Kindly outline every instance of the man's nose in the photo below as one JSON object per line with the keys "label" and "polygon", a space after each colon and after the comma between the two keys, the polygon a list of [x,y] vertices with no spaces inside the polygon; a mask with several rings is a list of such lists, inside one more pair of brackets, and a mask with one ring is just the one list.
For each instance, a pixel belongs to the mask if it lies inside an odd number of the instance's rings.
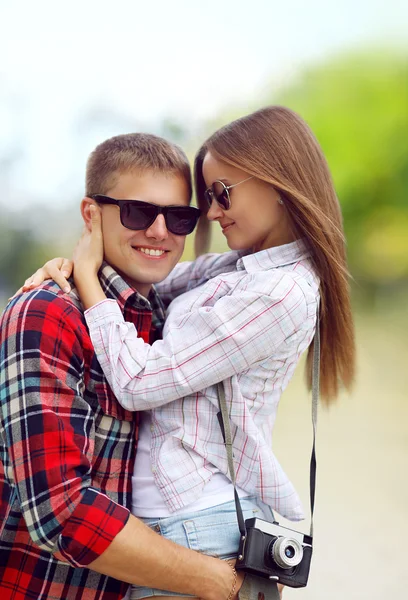
{"label": "man's nose", "polygon": [[163,214],[159,214],[155,220],[149,228],[145,232],[146,237],[151,238],[160,241],[164,240],[168,238],[168,231],[166,226],[165,219]]}
{"label": "man's nose", "polygon": [[207,218],[212,221],[218,219],[222,217],[224,213],[222,209],[216,200],[213,197],[211,205],[207,213]]}

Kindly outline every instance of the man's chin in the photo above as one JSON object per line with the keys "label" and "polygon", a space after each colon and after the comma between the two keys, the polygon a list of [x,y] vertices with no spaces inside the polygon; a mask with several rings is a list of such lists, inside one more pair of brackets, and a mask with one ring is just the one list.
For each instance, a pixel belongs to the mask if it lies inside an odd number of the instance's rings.
{"label": "man's chin", "polygon": [[111,260],[107,260],[108,264],[133,288],[146,291],[146,287],[160,282],[164,280],[174,268],[177,262],[174,260],[175,253],[168,253],[164,258],[154,259],[150,258],[146,259],[140,255],[140,251],[132,253],[125,262],[123,259],[119,261]]}
{"label": "man's chin", "polygon": [[150,286],[159,283],[165,279],[171,271],[173,269],[159,269],[161,270],[147,269],[142,274],[139,270],[138,272],[126,271],[126,272],[116,269],[125,281],[132,287],[137,289],[141,286]]}

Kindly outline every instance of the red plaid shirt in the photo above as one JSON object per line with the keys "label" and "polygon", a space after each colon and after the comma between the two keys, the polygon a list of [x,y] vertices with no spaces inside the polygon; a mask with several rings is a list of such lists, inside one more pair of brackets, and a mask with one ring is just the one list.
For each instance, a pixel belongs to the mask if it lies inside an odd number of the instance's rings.
{"label": "red plaid shirt", "polygon": [[[84,320],[82,308],[75,290],[69,295],[64,295],[54,283],[47,283],[34,291],[19,296],[8,305],[0,322],[0,390],[1,412],[0,443],[0,600],[45,599],[90,599],[117,600],[125,595],[128,585],[90,570],[85,567],[103,553],[128,520],[131,503],[131,478],[136,449],[137,415],[122,408],[114,397],[98,363]],[[134,323],[141,337],[147,341],[152,340],[152,330],[160,330],[163,323],[163,312],[157,295],[153,292],[149,303],[128,286],[108,265],[104,265],[100,279],[106,295],[118,301],[126,319]],[[58,552],[65,562],[56,558]]]}

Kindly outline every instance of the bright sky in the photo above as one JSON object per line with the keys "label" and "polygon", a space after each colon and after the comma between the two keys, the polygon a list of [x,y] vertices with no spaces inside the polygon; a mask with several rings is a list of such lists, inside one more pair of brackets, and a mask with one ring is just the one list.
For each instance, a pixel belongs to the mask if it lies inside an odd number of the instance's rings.
{"label": "bright sky", "polygon": [[[146,129],[167,115],[189,125],[201,119],[213,117],[222,107],[232,103],[244,105],[246,100],[255,97],[274,78],[278,86],[291,78],[302,65],[323,59],[333,52],[368,45],[388,44],[408,37],[408,3],[404,0],[290,0],[275,2],[271,0],[172,0],[141,1],[135,0],[71,0],[65,3],[46,0],[11,2],[0,0],[0,159],[23,144],[26,158],[19,186],[44,197],[63,184],[67,177],[83,177],[84,160],[98,141],[119,132],[97,132],[90,140],[85,135],[79,150],[78,117],[93,106],[109,107],[116,113]],[[24,202],[23,194],[16,194],[17,205]],[[73,131],[77,140],[72,142]]]}

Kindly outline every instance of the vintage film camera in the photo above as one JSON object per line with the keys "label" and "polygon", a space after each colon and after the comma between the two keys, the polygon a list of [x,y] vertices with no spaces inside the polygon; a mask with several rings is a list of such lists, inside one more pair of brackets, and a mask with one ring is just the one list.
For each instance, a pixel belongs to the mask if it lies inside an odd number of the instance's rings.
{"label": "vintage film camera", "polygon": [[312,554],[312,538],[308,535],[280,526],[276,521],[270,522],[255,518],[245,520],[246,536],[241,536],[236,569],[292,587],[303,587],[307,584]]}

